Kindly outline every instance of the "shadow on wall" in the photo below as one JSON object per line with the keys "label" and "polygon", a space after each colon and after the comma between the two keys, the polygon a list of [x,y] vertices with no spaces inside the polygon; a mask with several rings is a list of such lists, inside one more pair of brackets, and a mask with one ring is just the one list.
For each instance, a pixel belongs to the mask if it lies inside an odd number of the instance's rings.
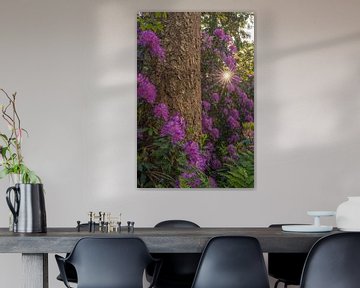
{"label": "shadow on wall", "polygon": [[338,46],[350,45],[351,44],[360,41],[360,32],[355,32],[357,33],[352,33],[329,39],[325,39],[318,42],[315,42],[298,45],[291,47],[267,53],[265,53],[264,58],[264,62],[271,62],[282,59],[288,57],[293,57],[297,54],[302,54],[312,52],[318,50],[324,49],[326,50]]}
{"label": "shadow on wall", "polygon": [[[360,88],[358,79],[360,62],[356,56],[360,48],[360,32],[346,34],[330,39],[310,42],[305,45],[299,45],[279,50],[272,39],[278,27],[273,27],[272,15],[264,14],[257,22],[257,47],[267,47],[258,51],[256,59],[256,108],[256,123],[257,179],[261,178],[261,182],[257,181],[257,190],[265,190],[273,197],[282,196],[282,203],[287,203],[279,213],[283,215],[289,209],[289,215],[304,215],[303,206],[312,209],[335,209],[334,203],[341,203],[347,195],[357,194],[359,186],[357,179],[360,172],[360,155],[357,151],[360,143],[360,116],[358,112],[360,108],[360,99],[357,94]],[[322,208],[312,203],[321,203]],[[288,190],[288,194],[282,192]]]}

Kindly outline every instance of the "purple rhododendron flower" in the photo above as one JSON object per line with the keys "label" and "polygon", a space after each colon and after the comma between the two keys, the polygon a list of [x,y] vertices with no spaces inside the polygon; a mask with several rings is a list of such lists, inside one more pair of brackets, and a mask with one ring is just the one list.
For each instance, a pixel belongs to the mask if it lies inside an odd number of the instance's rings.
{"label": "purple rhododendron flower", "polygon": [[218,187],[216,182],[214,178],[213,177],[209,177],[208,180],[209,180],[209,184],[211,188],[217,188]]}
{"label": "purple rhododendron flower", "polygon": [[183,172],[181,175],[182,178],[186,179],[190,179],[196,175],[194,172]]}
{"label": "purple rhododendron flower", "polygon": [[172,143],[177,143],[181,141],[185,138],[185,121],[180,115],[176,114],[176,115],[172,116],[164,125],[161,130],[160,136],[170,136],[171,138]]}
{"label": "purple rhododendron flower", "polygon": [[219,138],[220,134],[220,133],[219,129],[215,128],[211,129],[210,133],[211,135],[215,140]]}
{"label": "purple rhododendron flower", "polygon": [[229,105],[230,105],[234,102],[232,100],[228,95],[225,99],[225,103]]}
{"label": "purple rhododendron flower", "polygon": [[204,32],[202,34],[202,45],[203,43],[202,48],[203,50],[210,49],[212,47],[213,43],[213,36],[210,36],[208,33]]}
{"label": "purple rhododendron flower", "polygon": [[241,82],[241,77],[238,75],[233,75],[232,79],[232,83],[237,85],[238,84]]}
{"label": "purple rhododendron flower", "polygon": [[162,119],[166,121],[168,120],[169,116],[168,107],[167,105],[163,103],[160,103],[156,105],[153,110],[155,117]]}
{"label": "purple rhododendron flower", "polygon": [[204,147],[204,155],[206,159],[206,161],[210,163],[210,161],[214,152],[215,152],[215,148],[213,143],[212,142],[208,142]]}
{"label": "purple rhododendron flower", "polygon": [[225,36],[226,35],[223,29],[221,28],[216,28],[213,33],[214,35],[223,40],[223,39]]}
{"label": "purple rhododendron flower", "polygon": [[213,93],[211,97],[212,97],[212,100],[216,103],[218,103],[220,100],[220,95],[217,93]]}
{"label": "purple rhododendron flower", "polygon": [[243,91],[239,91],[239,102],[241,106],[244,102],[245,104],[248,99],[248,96]]}
{"label": "purple rhododendron flower", "polygon": [[237,48],[234,44],[230,44],[232,45],[229,45],[229,51],[233,54],[237,53]]}
{"label": "purple rhododendron flower", "polygon": [[231,36],[227,34],[225,35],[223,40],[227,42],[231,42],[232,40]]}
{"label": "purple rhododendron flower", "polygon": [[210,110],[211,106],[211,105],[208,101],[204,100],[202,102],[203,110],[207,112]]}
{"label": "purple rhododendron flower", "polygon": [[249,114],[250,115],[246,115],[245,118],[245,122],[254,122],[254,120],[253,116]]}
{"label": "purple rhododendron flower", "polygon": [[213,143],[212,142],[208,142],[205,146],[204,149],[209,152],[211,153],[215,151],[215,147]]}
{"label": "purple rhododendron flower", "polygon": [[235,133],[234,135],[233,133],[232,137],[231,135],[228,141],[233,144],[238,142],[240,140],[240,136],[239,135]]}
{"label": "purple rhododendron flower", "polygon": [[227,88],[228,92],[232,93],[235,92],[236,87],[231,81],[227,86]]}
{"label": "purple rhododendron flower", "polygon": [[144,30],[146,31],[141,31],[139,34],[138,40],[138,44],[144,47],[149,49],[151,55],[157,57],[162,60],[165,58],[165,54],[164,50],[161,46],[160,44],[160,40],[156,34],[153,31],[149,30]]}
{"label": "purple rhododendron flower", "polygon": [[188,159],[189,164],[197,168],[202,171],[204,171],[206,167],[206,157],[201,154],[200,149],[198,143],[193,141],[190,141],[186,143],[184,147],[184,151]]}
{"label": "purple rhododendron flower", "polygon": [[204,133],[208,133],[207,132],[212,130],[213,128],[213,119],[209,116],[204,113],[202,115],[202,128],[204,132]]}
{"label": "purple rhododendron flower", "polygon": [[220,169],[222,166],[221,162],[217,158],[213,158],[210,163],[210,167],[215,170]]}
{"label": "purple rhododendron flower", "polygon": [[229,113],[229,115],[233,117],[235,120],[239,120],[240,115],[238,110],[236,109],[231,109]]}
{"label": "purple rhododendron flower", "polygon": [[140,73],[139,73],[137,77],[137,95],[139,99],[143,99],[148,103],[152,104],[155,102],[156,96],[156,89],[155,87],[146,76]]}
{"label": "purple rhododendron flower", "polygon": [[254,108],[254,104],[252,99],[247,99],[246,103],[246,107],[248,110],[252,110]]}
{"label": "purple rhododendron flower", "polygon": [[237,156],[237,152],[236,147],[232,144],[231,144],[227,146],[227,150],[229,154],[233,159],[235,155],[236,156]]}
{"label": "purple rhododendron flower", "polygon": [[[243,92],[238,86],[237,86],[235,90],[235,93],[240,96]],[[241,78],[239,76],[239,78],[241,82]]]}
{"label": "purple rhododendron flower", "polygon": [[196,188],[200,187],[201,183],[201,179],[199,179],[198,175],[196,173],[192,172],[183,172],[180,176],[180,178],[185,179],[187,184],[192,188]]}
{"label": "purple rhododendron flower", "polygon": [[229,116],[227,120],[228,120],[228,123],[231,128],[231,129],[235,129],[240,127],[240,123],[235,119],[231,116]]}
{"label": "purple rhododendron flower", "polygon": [[221,39],[222,40],[226,42],[232,42],[232,39],[230,35],[226,34],[222,28],[216,28],[214,31],[214,35]]}
{"label": "purple rhododendron flower", "polygon": [[236,63],[235,59],[231,56],[225,56],[223,59],[223,60],[227,66],[231,71],[235,71],[236,69]]}

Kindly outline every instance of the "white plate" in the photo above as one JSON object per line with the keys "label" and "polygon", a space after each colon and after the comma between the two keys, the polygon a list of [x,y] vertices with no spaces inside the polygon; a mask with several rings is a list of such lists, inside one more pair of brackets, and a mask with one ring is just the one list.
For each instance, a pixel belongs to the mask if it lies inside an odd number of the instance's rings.
{"label": "white plate", "polygon": [[336,214],[336,212],[334,211],[309,211],[306,213],[310,216],[319,216],[317,217],[324,216],[335,216]]}
{"label": "white plate", "polygon": [[288,232],[328,232],[332,231],[333,227],[332,226],[328,226],[320,225],[322,226],[308,225],[282,225],[282,230]]}

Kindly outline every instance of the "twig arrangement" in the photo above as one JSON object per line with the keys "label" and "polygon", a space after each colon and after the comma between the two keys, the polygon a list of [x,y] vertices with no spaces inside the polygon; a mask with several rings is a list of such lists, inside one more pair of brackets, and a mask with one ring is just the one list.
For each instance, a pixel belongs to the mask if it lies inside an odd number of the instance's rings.
{"label": "twig arrangement", "polygon": [[0,105],[2,119],[3,118],[8,126],[9,132],[6,134],[1,131],[0,136],[3,145],[0,144],[0,154],[1,160],[0,164],[3,168],[0,172],[0,178],[3,178],[7,175],[14,174],[20,175],[20,181],[23,183],[40,183],[41,181],[39,177],[24,164],[24,161],[21,148],[23,135],[28,133],[21,125],[21,120],[16,108],[16,92],[11,95],[8,94],[4,89],[0,88],[0,92],[4,95],[7,101],[5,105]]}

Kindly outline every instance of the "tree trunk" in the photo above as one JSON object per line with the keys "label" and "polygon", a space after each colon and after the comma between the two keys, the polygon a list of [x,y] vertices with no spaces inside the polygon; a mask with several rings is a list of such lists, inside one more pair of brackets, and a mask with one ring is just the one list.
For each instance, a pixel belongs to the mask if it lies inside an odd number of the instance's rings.
{"label": "tree trunk", "polygon": [[168,13],[168,17],[164,34],[163,43],[166,52],[165,61],[162,66],[161,79],[158,79],[160,100],[168,105],[171,113],[179,112],[181,116],[185,118],[187,130],[186,135],[187,140],[198,140],[201,134],[201,78],[200,71],[201,35],[200,33],[201,13],[185,13]]}

